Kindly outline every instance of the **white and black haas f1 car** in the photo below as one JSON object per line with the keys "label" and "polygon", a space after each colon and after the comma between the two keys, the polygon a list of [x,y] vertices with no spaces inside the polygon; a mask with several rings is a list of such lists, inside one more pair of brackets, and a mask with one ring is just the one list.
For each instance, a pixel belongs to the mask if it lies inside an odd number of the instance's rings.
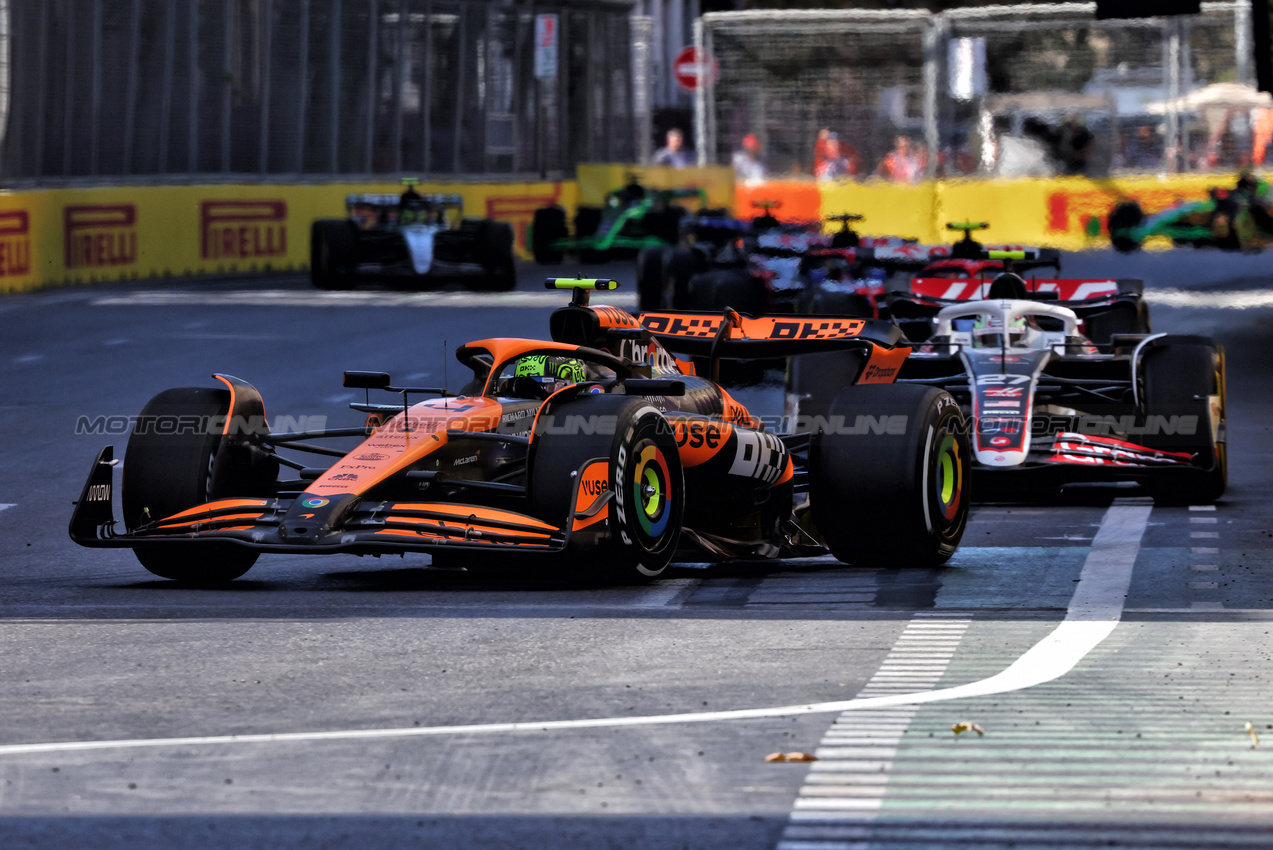
{"label": "white and black haas f1 car", "polygon": [[957,398],[973,428],[974,470],[980,492],[1023,493],[1079,481],[1132,481],[1141,483],[1156,500],[1168,503],[1205,503],[1219,498],[1226,488],[1225,364],[1222,346],[1207,337],[1158,334],[1111,334],[1099,344],[1080,332],[1086,303],[1027,299],[1024,281],[1009,272],[993,282],[989,300],[949,301],[920,296],[909,299],[912,321],[921,308],[930,311],[932,334],[901,364],[898,381],[944,388]]}
{"label": "white and black haas f1 car", "polygon": [[[462,564],[466,555],[522,554],[588,574],[642,581],[662,574],[679,549],[696,558],[769,558],[830,553],[849,563],[940,565],[954,553],[966,523],[970,447],[959,405],[942,389],[866,381],[840,388],[831,411],[840,420],[811,434],[775,435],[713,380],[698,375],[671,351],[708,356],[715,372],[722,358],[781,357],[800,352],[855,351],[872,363],[898,364],[909,350],[892,324],[852,319],[753,319],[735,314],[653,313],[639,321],[620,309],[588,305],[588,289],[613,289],[613,281],[549,280],[550,287],[574,289],[573,301],[550,318],[551,340],[485,339],[461,346],[456,356],[473,374],[463,393],[393,386],[385,373],[346,372],[345,386],[398,392],[400,403],[353,403],[368,418],[361,427],[301,433],[271,433],[259,391],[242,380],[218,374],[222,387],[167,390],[146,405],[129,440],[122,470],[122,523],[114,516],[114,449],[106,447],[95,460],[70,523],[70,537],[86,547],[130,547],[148,571],[192,583],[236,579],[264,553],[382,555],[421,551]],[[309,467],[294,452],[325,458],[331,465]],[[351,449],[323,445],[324,438],[359,441]],[[410,393],[441,396],[411,403]]]}

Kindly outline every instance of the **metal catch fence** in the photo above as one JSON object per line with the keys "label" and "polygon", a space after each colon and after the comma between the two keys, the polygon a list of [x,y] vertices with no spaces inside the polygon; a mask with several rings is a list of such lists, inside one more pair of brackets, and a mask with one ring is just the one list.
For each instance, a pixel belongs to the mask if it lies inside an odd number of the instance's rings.
{"label": "metal catch fence", "polygon": [[794,173],[828,178],[877,176],[906,181],[925,176],[970,174],[1024,176],[1216,170],[1261,162],[1267,147],[1273,146],[1273,100],[1253,88],[1248,4],[1204,2],[1200,16],[1096,21],[1094,3],[1039,4],[958,9],[938,15],[912,11],[778,11],[707,14],[701,19],[695,39],[715,64],[696,100],[701,160],[721,164],[746,155],[742,142],[750,133],[759,141],[761,166],[772,176]]}
{"label": "metal catch fence", "polygon": [[[583,160],[631,161],[637,154],[633,91],[633,36],[626,2],[561,0],[514,5],[486,0],[0,0],[0,181],[10,185],[75,180],[342,177],[409,172],[424,176],[561,175]],[[557,63],[536,68],[536,15],[553,14]]]}

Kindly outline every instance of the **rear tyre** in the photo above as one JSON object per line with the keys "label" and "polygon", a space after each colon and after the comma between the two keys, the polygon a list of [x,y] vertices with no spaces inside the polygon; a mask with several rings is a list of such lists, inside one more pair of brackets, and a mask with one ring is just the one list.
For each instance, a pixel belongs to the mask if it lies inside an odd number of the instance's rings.
{"label": "rear tyre", "polygon": [[357,263],[357,247],[358,231],[353,223],[345,220],[330,219],[314,221],[311,228],[311,245],[310,260],[311,282],[316,288],[326,290],[342,290],[351,288],[356,282],[354,273]]}
{"label": "rear tyre", "polygon": [[[230,396],[229,390],[206,388],[171,389],[156,395],[143,409],[125,452],[122,488],[123,515],[126,527],[131,530],[225,495],[247,495],[261,483],[245,480],[246,476],[224,477],[213,487],[213,464],[223,439],[219,430],[205,425],[214,417],[223,417],[229,412]],[[259,553],[232,543],[203,545],[185,544],[159,548],[138,548],[133,550],[143,566],[155,575],[184,582],[211,584],[228,582],[246,573],[256,561]],[[182,427],[171,428],[162,423],[176,423]]]}
{"label": "rear tyre", "polygon": [[707,267],[702,255],[690,249],[678,247],[673,249],[668,259],[666,274],[671,288],[671,308],[677,310],[690,309],[690,281],[700,266]]}
{"label": "rear tyre", "polygon": [[508,223],[491,220],[483,220],[479,225],[476,236],[478,242],[482,264],[486,271],[486,275],[477,288],[489,291],[509,291],[515,288],[517,280],[514,250],[514,235],[512,227]]}
{"label": "rear tyre", "polygon": [[[597,207],[590,207],[580,206],[577,211],[575,219],[575,233],[577,238],[581,240],[588,239],[590,240],[597,236],[602,217],[602,209]],[[586,248],[580,251],[580,261],[584,263],[603,263],[609,260],[609,251]]]}
{"label": "rear tyre", "polygon": [[[570,511],[575,478],[570,473],[592,458],[606,458],[609,466],[608,481],[614,494],[606,507],[608,536],[601,546],[568,552],[568,568],[576,577],[588,580],[643,582],[659,577],[669,565],[679,539],[684,511],[685,489],[680,458],[673,432],[664,416],[644,401],[623,396],[582,397],[550,406],[551,421],[541,414],[528,461],[528,487],[531,513],[551,523],[564,523]],[[569,422],[616,422],[613,433],[555,433],[546,426],[551,422],[559,425]]]}
{"label": "rear tyre", "polygon": [[695,276],[688,282],[689,298],[693,309],[718,312],[728,307],[738,312],[755,316],[767,313],[767,294],[762,285],[744,271],[728,270],[713,270]]}
{"label": "rear tyre", "polygon": [[562,262],[563,252],[554,247],[555,242],[568,236],[566,225],[566,215],[564,209],[555,206],[538,209],[534,212],[531,231],[532,253],[536,262],[542,264],[556,264]]}
{"label": "rear tyre", "polygon": [[649,312],[665,309],[669,306],[667,294],[668,273],[668,259],[673,250],[666,247],[649,247],[641,250],[637,259],[637,274],[638,306],[639,312]]}
{"label": "rear tyre", "polygon": [[1140,243],[1131,232],[1143,222],[1144,216],[1140,206],[1136,201],[1118,203],[1111,212],[1107,222],[1107,227],[1113,247],[1121,253],[1130,253],[1140,249]]}
{"label": "rear tyre", "polygon": [[[840,561],[862,565],[933,567],[943,564],[954,554],[965,528],[968,510],[968,481],[971,458],[967,426],[954,399],[943,390],[915,385],[853,386],[842,391],[831,405],[831,425],[815,434],[811,456],[813,519],[832,553]],[[863,427],[867,433],[843,433]],[[881,424],[885,433],[876,432]]]}
{"label": "rear tyre", "polygon": [[1196,468],[1164,469],[1146,484],[1155,501],[1164,504],[1205,504],[1220,498],[1227,486],[1227,455],[1225,438],[1225,369],[1223,348],[1206,338],[1182,336],[1166,338],[1148,349],[1142,359],[1139,371],[1142,423],[1146,427],[1142,442],[1148,448],[1193,454]]}

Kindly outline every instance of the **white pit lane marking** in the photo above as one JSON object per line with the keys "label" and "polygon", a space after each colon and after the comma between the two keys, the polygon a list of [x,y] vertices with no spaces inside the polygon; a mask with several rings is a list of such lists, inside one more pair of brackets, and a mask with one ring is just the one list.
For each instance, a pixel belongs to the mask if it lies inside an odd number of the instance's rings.
{"label": "white pit lane marking", "polygon": [[856,699],[761,708],[632,717],[493,723],[467,725],[181,737],[0,745],[0,756],[113,749],[385,739],[431,736],[553,731],[761,719],[808,714],[885,709],[1017,691],[1052,681],[1068,673],[1115,629],[1120,619],[1136,558],[1152,507],[1116,504],[1108,509],[1086,560],[1064,620],[1052,632],[1003,671],[984,680],[944,689],[865,696]]}

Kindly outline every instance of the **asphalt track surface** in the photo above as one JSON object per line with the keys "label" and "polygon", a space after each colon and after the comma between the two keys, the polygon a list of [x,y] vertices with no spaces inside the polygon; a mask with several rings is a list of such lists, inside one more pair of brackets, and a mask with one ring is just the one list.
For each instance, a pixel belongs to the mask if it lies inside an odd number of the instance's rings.
{"label": "asphalt track surface", "polygon": [[[317,294],[300,278],[163,281],[46,291],[0,300],[0,834],[4,847],[613,847],[617,848],[1266,847],[1273,843],[1270,557],[1273,293],[1265,258],[1196,251],[1121,257],[1103,253],[1067,258],[1066,275],[1146,278],[1155,330],[1217,335],[1228,349],[1231,489],[1214,510],[1156,507],[1133,490],[1075,489],[1037,504],[978,504],[962,547],[945,569],[864,570],[827,560],[680,567],[649,587],[597,589],[568,584],[547,573],[511,578],[429,568],[429,558],[267,557],[228,590],[188,589],[150,578],[127,551],[84,550],[68,541],[65,524],[96,450],[116,438],[75,434],[79,417],[129,416],[164,387],[208,385],[211,371],[231,372],[259,386],[271,416],[327,415],[331,427],[361,423],[339,381],[342,369],[386,370],[404,382],[462,381],[448,350],[472,338],[546,334],[546,316],[559,298],[540,289],[543,269],[526,267],[518,293],[500,296],[372,290]],[[778,412],[778,391],[759,387],[739,394],[761,412]],[[814,752],[818,762],[766,763],[769,752]],[[627,265],[594,270],[632,283]],[[633,305],[630,287],[609,301]]]}

